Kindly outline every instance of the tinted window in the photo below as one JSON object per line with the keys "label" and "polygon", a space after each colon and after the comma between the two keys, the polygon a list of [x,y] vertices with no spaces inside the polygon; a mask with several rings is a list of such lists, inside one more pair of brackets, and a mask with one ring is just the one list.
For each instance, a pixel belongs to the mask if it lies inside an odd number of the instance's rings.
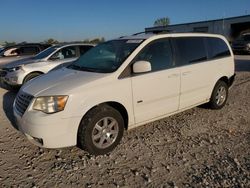
{"label": "tinted window", "polygon": [[79,46],[80,50],[80,55],[82,55],[88,51],[88,50],[92,48],[92,46]]}
{"label": "tinted window", "polygon": [[50,59],[53,60],[61,60],[71,58],[75,58],[76,56],[76,47],[74,46],[71,46],[63,48],[62,49],[58,51],[53,55],[52,56]]}
{"label": "tinted window", "polygon": [[42,59],[47,57],[57,50],[57,46],[53,46],[53,47],[48,48],[38,54],[34,57],[32,58],[35,59]]}
{"label": "tinted window", "polygon": [[173,43],[175,48],[176,54],[176,64],[179,65],[183,65],[201,62],[202,61],[207,60],[207,54],[205,46],[205,42],[203,37],[178,37],[180,38],[175,38],[173,39]]}
{"label": "tinted window", "polygon": [[30,46],[26,47],[21,47],[20,50],[20,54],[25,55],[33,55],[38,53],[39,52],[39,48],[34,46]]}
{"label": "tinted window", "polygon": [[209,37],[205,40],[207,40],[207,46],[209,57],[210,59],[219,58],[223,57],[230,56],[230,52],[228,47],[225,42],[221,39],[217,38],[209,38]]}
{"label": "tinted window", "polygon": [[151,63],[152,71],[157,71],[165,69],[172,67],[172,53],[170,44],[168,39],[163,39],[165,40],[159,40],[148,45],[141,51],[135,59],[134,62],[139,61],[147,61]]}

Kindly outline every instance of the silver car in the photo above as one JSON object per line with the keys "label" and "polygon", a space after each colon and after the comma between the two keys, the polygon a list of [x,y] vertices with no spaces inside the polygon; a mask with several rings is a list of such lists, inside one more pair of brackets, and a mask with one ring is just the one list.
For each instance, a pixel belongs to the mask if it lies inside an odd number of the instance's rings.
{"label": "silver car", "polygon": [[46,73],[52,70],[52,69],[56,69],[65,66],[70,63],[74,61],[95,45],[89,44],[62,44],[60,45],[56,45],[48,48],[32,58],[28,58],[10,63],[3,67],[0,71],[0,75],[6,84],[12,86],[20,86],[30,80],[36,77]]}

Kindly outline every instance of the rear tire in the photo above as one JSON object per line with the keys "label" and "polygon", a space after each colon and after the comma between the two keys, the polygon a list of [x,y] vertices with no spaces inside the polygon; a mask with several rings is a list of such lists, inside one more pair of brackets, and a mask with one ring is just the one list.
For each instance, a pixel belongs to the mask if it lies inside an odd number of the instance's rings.
{"label": "rear tire", "polygon": [[122,115],[115,109],[107,105],[100,105],[89,111],[82,120],[79,127],[78,132],[77,139],[78,143],[78,147],[94,155],[101,155],[106,154],[112,151],[120,142],[122,138],[124,130],[124,121]]}
{"label": "rear tire", "polygon": [[220,81],[220,79],[216,84],[213,90],[210,100],[209,105],[211,109],[220,109],[224,107],[227,101],[228,95],[228,86],[224,81]]}
{"label": "rear tire", "polygon": [[31,73],[29,74],[28,74],[25,78],[23,82],[23,84],[33,79],[38,76],[43,75],[40,73]]}

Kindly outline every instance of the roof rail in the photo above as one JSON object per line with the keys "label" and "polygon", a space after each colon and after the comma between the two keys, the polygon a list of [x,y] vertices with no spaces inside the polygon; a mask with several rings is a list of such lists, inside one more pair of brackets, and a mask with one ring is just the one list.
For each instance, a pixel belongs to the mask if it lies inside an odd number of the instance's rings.
{"label": "roof rail", "polygon": [[139,32],[132,35],[133,36],[135,36],[141,34],[151,34],[149,33],[154,34],[164,34],[172,32],[171,30],[163,29],[157,29],[159,30],[147,31]]}
{"label": "roof rail", "polygon": [[134,36],[141,34],[144,34],[145,32],[145,34],[149,32],[143,31],[143,32],[139,32],[131,35]]}

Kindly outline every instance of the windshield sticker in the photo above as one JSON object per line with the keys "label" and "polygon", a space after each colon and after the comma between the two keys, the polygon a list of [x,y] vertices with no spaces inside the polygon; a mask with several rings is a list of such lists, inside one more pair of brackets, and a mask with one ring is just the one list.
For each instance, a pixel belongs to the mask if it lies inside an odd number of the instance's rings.
{"label": "windshield sticker", "polygon": [[144,40],[129,40],[125,43],[140,43]]}

